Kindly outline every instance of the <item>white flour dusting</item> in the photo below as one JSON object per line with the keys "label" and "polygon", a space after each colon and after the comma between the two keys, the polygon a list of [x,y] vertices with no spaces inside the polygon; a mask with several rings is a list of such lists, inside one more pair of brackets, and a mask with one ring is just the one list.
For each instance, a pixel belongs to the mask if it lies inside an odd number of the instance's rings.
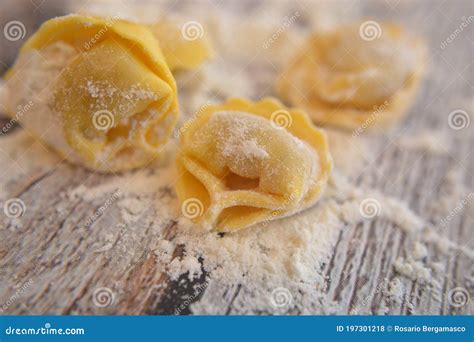
{"label": "white flour dusting", "polygon": [[[100,205],[120,189],[120,194],[114,203],[119,212],[116,218],[121,229],[104,231],[94,253],[130,253],[135,229],[143,229],[141,222],[145,221],[150,227],[150,239],[157,264],[157,272],[165,271],[172,280],[177,280],[182,275],[191,280],[201,277],[203,272],[207,273],[206,289],[201,299],[190,307],[194,314],[220,314],[223,303],[233,302],[231,314],[280,313],[338,313],[339,302],[327,294],[328,282],[333,281],[322,270],[330,261],[339,236],[349,227],[370,223],[372,219],[361,214],[361,202],[372,198],[379,208],[375,211],[378,221],[390,224],[412,242],[402,256],[389,265],[394,273],[381,292],[387,305],[399,304],[407,299],[409,288],[404,285],[412,283],[433,288],[437,294],[441,287],[440,279],[446,271],[443,256],[461,252],[474,260],[473,251],[444,237],[433,223],[427,222],[413,211],[407,202],[385,195],[383,191],[355,185],[355,181],[379,150],[371,144],[375,138],[368,136],[353,136],[349,133],[329,130],[328,134],[335,167],[325,194],[315,206],[297,215],[272,222],[267,226],[259,225],[231,234],[209,233],[181,217],[179,204],[172,189],[177,177],[173,159],[169,158],[153,168],[103,177],[99,184],[86,184],[71,188],[65,195],[66,200],[82,201]],[[272,36],[279,23],[257,23],[260,41],[247,33],[238,25],[229,25],[233,32],[220,29],[227,16],[212,16],[202,20],[202,24],[212,24],[217,51],[235,56],[228,62],[239,69],[221,65],[223,58],[195,73],[178,77],[178,84],[182,90],[180,96],[184,119],[192,119],[200,106],[231,96],[242,95],[257,99],[271,92],[271,85],[276,76],[277,66],[285,62],[288,52],[272,54],[275,49],[263,49],[254,59],[263,65],[258,69],[248,66],[249,54]],[[0,200],[6,199],[14,191],[10,184],[15,184],[22,175],[52,168],[59,161],[55,156],[34,143],[24,130],[1,138],[0,163],[13,169],[0,179]],[[459,200],[464,191],[458,173],[447,176],[445,195],[435,199],[427,216],[441,218],[452,208],[453,198]],[[426,135],[408,137],[400,142],[401,147],[441,154],[437,141]],[[303,11],[292,27],[298,32],[298,20],[317,21],[319,26],[329,26],[336,21],[337,15],[325,17],[320,11]],[[292,31],[289,27],[271,43],[275,48],[282,44],[295,44],[291,38]],[[169,222],[176,222],[176,234],[172,237],[164,236]],[[266,152],[254,145],[245,147],[264,159]],[[184,250],[184,257],[174,256],[178,246]],[[406,306],[414,312],[414,304],[409,300]],[[306,19],[302,13],[319,13]],[[292,15],[294,10],[286,8],[285,13]],[[176,146],[173,141],[170,145],[171,154]],[[91,85],[91,93],[99,90]],[[18,161],[12,164],[9,158],[14,158]],[[132,13],[137,17],[145,13]],[[153,10],[146,15],[153,17]],[[272,12],[271,18],[279,18]],[[279,305],[282,297],[285,305]]]}
{"label": "white flour dusting", "polygon": [[423,262],[415,260],[411,258],[405,259],[400,258],[395,261],[394,266],[395,270],[401,275],[405,276],[408,278],[421,284],[425,284],[429,283],[432,284],[433,280],[431,270],[425,266]]}
{"label": "white flour dusting", "polygon": [[[380,215],[416,240],[412,252],[406,259],[402,258],[395,261],[394,268],[398,275],[439,290],[441,285],[433,275],[439,273],[442,265],[424,263],[428,253],[425,243],[436,241],[452,249],[460,248],[456,244],[438,235],[403,202],[386,196],[374,190],[363,189],[351,184],[345,176],[336,171],[331,178],[326,194],[316,206],[292,217],[276,221],[266,227],[258,225],[234,234],[209,233],[184,218],[179,218],[177,201],[173,200],[168,206],[175,208],[173,216],[178,222],[176,237],[170,241],[166,239],[158,240],[154,252],[161,269],[165,270],[173,280],[185,273],[190,280],[200,277],[203,270],[207,272],[210,283],[229,288],[239,283],[244,294],[234,306],[235,313],[268,312],[287,312],[310,313],[323,303],[330,310],[324,295],[325,280],[320,268],[327,262],[341,229],[347,225],[354,225],[368,220],[360,213],[360,204],[369,192],[381,205]],[[132,224],[136,219],[134,213],[150,206],[150,198],[136,196],[149,193],[155,189],[168,186],[173,181],[174,165],[168,164],[155,175],[144,170],[113,178],[94,188],[79,187],[70,191],[70,196],[81,196],[85,200],[91,201],[121,188],[123,197],[119,203],[124,224]],[[272,291],[277,288],[285,288],[291,293],[293,306],[287,307],[283,310],[272,303]],[[216,294],[209,290],[200,302],[191,306],[193,312],[201,314],[214,313],[215,307],[210,297]],[[400,286],[396,284],[392,281],[384,293],[388,302],[400,302]],[[177,245],[184,245],[185,257],[172,257]],[[161,210],[154,215],[163,215]],[[417,240],[422,232],[422,240]],[[202,257],[203,263],[198,262]]]}
{"label": "white flour dusting", "polygon": [[405,296],[405,289],[401,280],[397,277],[394,277],[389,283],[387,288],[384,292],[385,296],[385,300],[390,304],[391,303],[400,304],[403,300]]}

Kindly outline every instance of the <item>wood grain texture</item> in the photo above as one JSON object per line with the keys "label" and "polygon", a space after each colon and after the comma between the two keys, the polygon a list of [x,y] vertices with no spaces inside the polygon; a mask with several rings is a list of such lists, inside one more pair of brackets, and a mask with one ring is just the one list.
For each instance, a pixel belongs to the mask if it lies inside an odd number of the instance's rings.
{"label": "wood grain texture", "polygon": [[[102,218],[85,227],[84,223],[104,202],[100,200],[90,202],[67,195],[67,190],[85,184],[89,187],[100,184],[107,176],[93,173],[58,160],[54,167],[34,169],[26,174],[16,167],[17,161],[12,160],[10,165],[2,165],[3,172],[19,172],[18,176],[3,189],[12,198],[21,198],[28,208],[20,223],[2,217],[0,231],[0,303],[9,303],[2,314],[190,314],[189,302],[199,302],[203,297],[214,302],[212,314],[235,314],[234,302],[245,295],[239,283],[226,289],[212,282],[206,283],[206,273],[191,283],[185,275],[174,281],[157,267],[153,251],[157,239],[164,237],[172,241],[176,228],[175,221],[151,222],[150,215],[156,208],[145,208],[133,226],[126,226],[119,222],[120,211],[112,204]],[[357,184],[377,189],[408,202],[411,208],[427,221],[435,224],[440,218],[434,208],[438,200],[448,196],[452,190],[448,175],[454,170],[461,172],[464,184],[470,193],[474,190],[473,124],[465,130],[455,131],[448,126],[448,114],[455,109],[464,109],[472,115],[474,74],[472,41],[474,36],[474,24],[470,25],[443,50],[439,45],[451,35],[466,17],[474,14],[471,0],[451,1],[376,1],[362,2],[364,14],[380,19],[388,19],[403,23],[426,37],[430,46],[429,59],[430,70],[414,108],[399,129],[373,137],[373,154],[368,156],[363,173],[354,177]],[[341,232],[329,262],[321,270],[326,276],[326,297],[338,303],[336,313],[381,314],[474,314],[473,303],[457,308],[449,305],[446,296],[450,289],[460,286],[474,294],[474,270],[471,259],[462,253],[455,253],[447,257],[441,256],[433,245],[429,245],[429,258],[445,265],[446,272],[439,277],[442,287],[440,294],[407,278],[400,277],[408,295],[399,303],[387,303],[383,293],[388,281],[396,275],[393,265],[397,258],[404,257],[411,244],[405,233],[381,218],[354,226],[347,226]],[[397,143],[403,138],[426,130],[437,130],[450,137],[455,148],[444,154],[432,154],[426,151],[407,148]],[[465,209],[441,232],[453,241],[469,248],[474,249],[472,210]],[[100,308],[92,302],[93,292],[101,286],[114,291],[114,304]],[[151,195],[159,205],[176,196],[171,188],[164,188]],[[113,244],[113,249],[104,253],[98,252],[105,242]],[[108,231],[114,226],[112,238],[104,239],[103,232]],[[466,98],[471,98],[470,108],[459,101]],[[182,255],[182,248],[177,248],[174,255]],[[0,136],[0,149],[6,136]],[[21,128],[7,132],[14,135]],[[153,228],[157,224],[162,225],[159,230]],[[269,87],[265,94],[272,94]]]}

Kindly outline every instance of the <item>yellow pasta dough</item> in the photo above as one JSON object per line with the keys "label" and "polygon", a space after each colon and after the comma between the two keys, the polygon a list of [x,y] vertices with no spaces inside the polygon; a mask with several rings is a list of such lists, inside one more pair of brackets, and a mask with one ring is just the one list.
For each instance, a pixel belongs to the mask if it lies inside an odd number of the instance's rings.
{"label": "yellow pasta dough", "polygon": [[[162,146],[169,138],[178,116],[178,108],[176,84],[155,37],[147,27],[122,20],[114,20],[89,16],[70,15],[49,20],[25,43],[15,64],[8,74],[6,85],[9,112],[26,128],[44,140],[69,160],[95,170],[106,171],[124,170],[142,166],[158,155]],[[32,101],[31,110],[17,117],[16,108]]]}
{"label": "yellow pasta dough", "polygon": [[[190,22],[179,25],[171,21],[163,20],[155,24],[149,26],[151,30],[155,35],[159,41],[168,65],[172,71],[179,70],[188,70],[196,68],[206,60],[213,56],[213,51],[210,42],[201,30],[201,26],[195,27],[188,25]],[[186,33],[187,27],[190,32]]]}
{"label": "yellow pasta dough", "polygon": [[242,99],[231,99],[222,104],[208,105],[203,107],[182,133],[180,148],[177,158],[179,176],[176,189],[182,204],[183,215],[208,228],[224,232],[233,231],[259,223],[290,215],[300,211],[314,204],[325,187],[332,165],[325,133],[313,126],[304,112],[296,110],[287,110],[275,99],[265,99],[255,103]]}
{"label": "yellow pasta dough", "polygon": [[330,31],[312,34],[303,48],[289,64],[278,81],[277,88],[279,95],[289,102],[305,109],[315,122],[322,124],[329,124],[350,129],[386,126],[395,122],[406,112],[412,102],[420,81],[424,67],[425,46],[421,40],[413,37],[396,25],[392,24],[379,24],[371,21],[365,23],[342,26]]}

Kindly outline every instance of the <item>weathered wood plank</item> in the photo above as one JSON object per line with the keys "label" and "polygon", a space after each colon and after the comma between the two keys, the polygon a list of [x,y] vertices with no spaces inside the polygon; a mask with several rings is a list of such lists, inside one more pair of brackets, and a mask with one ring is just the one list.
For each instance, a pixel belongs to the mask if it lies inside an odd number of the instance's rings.
{"label": "weathered wood plank", "polygon": [[[55,160],[25,174],[17,165],[10,165],[6,179],[12,179],[4,188],[9,197],[20,197],[28,208],[21,220],[2,219],[0,233],[0,303],[10,303],[4,313],[31,314],[190,314],[189,303],[212,298],[214,305],[212,314],[240,314],[234,303],[247,294],[240,284],[225,288],[211,280],[204,271],[197,281],[189,282],[185,274],[173,281],[157,265],[153,251],[158,238],[173,240],[177,222],[167,217],[161,222],[153,222],[151,218],[155,208],[144,208],[134,225],[125,227],[119,220],[121,211],[112,204],[103,215],[87,227],[85,223],[113,193],[109,192],[91,202],[68,195],[69,190],[85,184],[89,187],[101,184],[107,176],[96,174]],[[438,45],[455,30],[464,16],[473,12],[471,1],[458,0],[453,2],[434,1],[390,2],[364,2],[364,14],[403,22],[417,31],[423,32],[430,42],[430,72],[414,108],[402,127],[397,130],[370,138],[372,149],[363,172],[352,176],[359,186],[378,189],[386,194],[406,201],[417,214],[436,226],[440,215],[433,211],[434,202],[449,195],[450,187],[447,174],[454,169],[460,169],[467,189],[472,192],[474,187],[474,168],[472,148],[474,139],[471,128],[456,132],[447,126],[447,115],[453,110],[470,104],[459,103],[459,99],[473,98],[473,50],[465,47],[473,33],[472,25],[447,48],[441,51]],[[440,262],[447,270],[436,278],[441,282],[441,293],[399,275],[393,265],[399,257],[405,258],[414,241],[391,223],[380,218],[373,221],[346,227],[342,230],[329,262],[323,268],[327,300],[338,302],[336,314],[473,314],[473,305],[456,308],[447,302],[446,295],[452,287],[461,286],[474,291],[472,260],[462,253],[441,255],[433,244],[428,244],[430,262]],[[428,129],[441,131],[452,140],[452,147],[447,154],[432,154],[422,150],[411,150],[399,144],[400,139]],[[472,203],[441,232],[456,243],[474,249]],[[384,292],[394,277],[399,278],[407,295],[399,302],[387,304]],[[102,307],[92,303],[93,294],[100,286],[112,290],[113,304]],[[170,187],[150,195],[158,205],[168,206],[175,196]],[[256,87],[259,97],[272,93],[270,84],[264,89]],[[183,250],[178,247],[174,256],[182,256]],[[13,297],[19,288],[25,288],[19,296]],[[204,286],[203,290],[196,293],[196,286]],[[8,131],[10,135],[19,133],[17,129]],[[19,172],[20,177],[12,177],[13,172]],[[275,68],[266,65],[270,72]]]}

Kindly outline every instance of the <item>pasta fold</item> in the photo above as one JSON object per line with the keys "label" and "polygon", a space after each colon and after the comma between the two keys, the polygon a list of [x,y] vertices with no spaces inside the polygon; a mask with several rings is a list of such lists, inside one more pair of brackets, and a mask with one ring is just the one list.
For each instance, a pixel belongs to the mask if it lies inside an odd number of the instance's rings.
{"label": "pasta fold", "polygon": [[72,162],[95,170],[110,172],[125,170],[142,166],[157,156],[169,138],[178,116],[178,107],[176,83],[155,36],[147,27],[123,20],[88,16],[70,15],[49,20],[25,43],[14,66],[7,74],[6,88],[10,115],[15,117],[15,108],[29,101],[33,102],[32,110],[17,118],[21,125],[38,136]]}
{"label": "pasta fold", "polygon": [[176,189],[182,204],[183,215],[208,228],[224,232],[234,231],[256,224],[291,215],[309,207],[317,201],[325,186],[332,167],[332,163],[325,134],[319,129],[312,125],[306,114],[297,110],[287,110],[276,100],[268,98],[254,103],[244,99],[235,98],[220,104],[204,106],[182,133],[179,153],[177,157],[179,176]]}
{"label": "pasta fold", "polygon": [[369,21],[361,24],[344,25],[330,31],[313,34],[298,54],[288,65],[277,82],[276,88],[279,95],[291,104],[304,108],[316,123],[333,125],[348,129],[386,127],[398,121],[407,111],[413,101],[424,71],[425,47],[421,40],[410,35],[399,26],[389,23],[381,24]]}

